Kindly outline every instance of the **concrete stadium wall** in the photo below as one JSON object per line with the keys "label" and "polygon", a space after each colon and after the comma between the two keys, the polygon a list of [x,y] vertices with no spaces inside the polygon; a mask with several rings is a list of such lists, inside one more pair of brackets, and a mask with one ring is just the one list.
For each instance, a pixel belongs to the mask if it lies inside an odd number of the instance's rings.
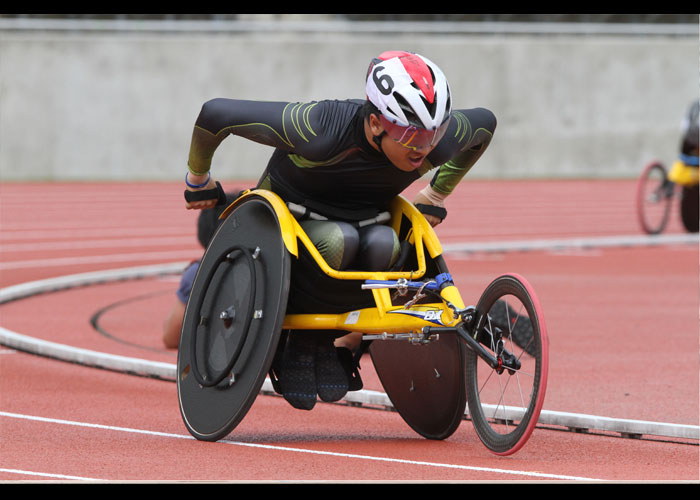
{"label": "concrete stadium wall", "polygon": [[[350,33],[232,32],[207,33],[175,32],[20,31],[0,29],[0,180],[174,180],[183,178],[193,123],[203,102],[214,97],[272,100],[318,100],[328,98],[364,98],[364,75],[370,58],[386,49],[406,49],[422,53],[440,65],[450,80],[456,107],[488,107],[500,122],[491,148],[469,175],[482,178],[634,178],[647,161],[658,158],[670,163],[678,153],[680,122],[691,100],[699,96],[698,36],[534,35]],[[230,136],[214,156],[213,171],[218,179],[256,179],[263,170],[271,149]]]}

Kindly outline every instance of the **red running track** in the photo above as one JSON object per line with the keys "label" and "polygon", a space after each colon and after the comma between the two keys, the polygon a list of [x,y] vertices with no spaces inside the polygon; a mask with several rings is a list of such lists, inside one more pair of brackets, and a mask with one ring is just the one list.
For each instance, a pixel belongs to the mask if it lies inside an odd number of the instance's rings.
{"label": "red running track", "polygon": [[[428,481],[699,481],[698,440],[647,436],[635,440],[608,432],[578,433],[555,427],[538,427],[525,447],[510,458],[493,456],[479,441],[468,420],[447,441],[427,441],[413,432],[395,412],[319,402],[311,413],[295,410],[279,397],[261,395],[239,427],[220,443],[194,441],[181,422],[174,383],[91,368],[0,347],[0,482],[95,481],[356,481],[363,482]],[[679,243],[670,245],[447,254],[448,264],[465,300],[475,302],[488,281],[505,272],[518,272],[532,283],[543,306],[550,337],[550,371],[545,410],[696,426],[699,420],[698,301],[698,244]],[[5,184],[0,187],[0,287],[85,272],[196,259],[199,252],[193,231],[196,214],[182,209],[181,184],[58,184]],[[469,182],[449,199],[449,217],[437,230],[443,244],[640,235],[634,214],[634,181]],[[160,347],[160,325],[171,300],[177,277],[161,277],[88,286],[39,295],[0,305],[0,325],[8,330],[80,348],[175,364],[176,354]],[[366,389],[381,390],[368,359],[361,364]],[[99,324],[111,337],[102,336],[90,325],[90,317],[104,308]],[[675,213],[668,234],[683,234]],[[224,183],[230,191],[247,185]]]}

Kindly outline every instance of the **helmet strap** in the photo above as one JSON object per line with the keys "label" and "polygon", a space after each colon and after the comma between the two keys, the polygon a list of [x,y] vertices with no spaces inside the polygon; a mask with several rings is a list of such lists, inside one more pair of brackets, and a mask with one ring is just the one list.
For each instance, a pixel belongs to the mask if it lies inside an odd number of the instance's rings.
{"label": "helmet strap", "polygon": [[386,134],[386,131],[382,131],[379,135],[375,135],[372,137],[373,141],[378,147],[380,151],[380,152],[384,153],[381,144],[383,136]]}

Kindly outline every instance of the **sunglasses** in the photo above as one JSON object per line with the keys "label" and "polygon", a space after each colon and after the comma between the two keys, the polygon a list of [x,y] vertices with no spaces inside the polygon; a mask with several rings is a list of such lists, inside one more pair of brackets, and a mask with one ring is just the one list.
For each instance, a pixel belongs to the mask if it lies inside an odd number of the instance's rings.
{"label": "sunglasses", "polygon": [[449,124],[449,119],[445,120],[442,125],[436,129],[432,130],[422,128],[411,125],[407,126],[401,126],[386,119],[383,115],[379,115],[381,125],[389,137],[404,147],[415,150],[431,146],[438,143],[444,135]]}

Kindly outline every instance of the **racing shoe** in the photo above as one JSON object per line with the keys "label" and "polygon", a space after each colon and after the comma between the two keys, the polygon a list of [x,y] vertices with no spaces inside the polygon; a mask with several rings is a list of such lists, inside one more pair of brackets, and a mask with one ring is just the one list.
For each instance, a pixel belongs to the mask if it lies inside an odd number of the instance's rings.
{"label": "racing shoe", "polygon": [[316,389],[319,397],[326,402],[334,402],[343,398],[349,390],[349,383],[347,373],[340,359],[333,343],[334,339],[330,336],[325,336],[318,339],[315,361]]}
{"label": "racing shoe", "polygon": [[336,350],[340,362],[344,369],[348,379],[348,391],[358,391],[363,389],[363,382],[359,373],[360,365],[360,360],[363,353],[362,349],[355,353],[345,347],[337,347]]}
{"label": "racing shoe", "polygon": [[315,366],[316,348],[316,340],[312,334],[290,333],[282,356],[281,367],[279,377],[279,386],[283,396],[294,408],[305,410],[311,410],[315,405],[317,399]]}
{"label": "racing shoe", "polygon": [[494,305],[489,312],[493,324],[500,328],[504,337],[511,337],[514,344],[521,348],[530,355],[534,357],[536,353],[536,347],[533,338],[533,332],[531,324],[528,317],[519,315],[504,300],[499,300]]}

